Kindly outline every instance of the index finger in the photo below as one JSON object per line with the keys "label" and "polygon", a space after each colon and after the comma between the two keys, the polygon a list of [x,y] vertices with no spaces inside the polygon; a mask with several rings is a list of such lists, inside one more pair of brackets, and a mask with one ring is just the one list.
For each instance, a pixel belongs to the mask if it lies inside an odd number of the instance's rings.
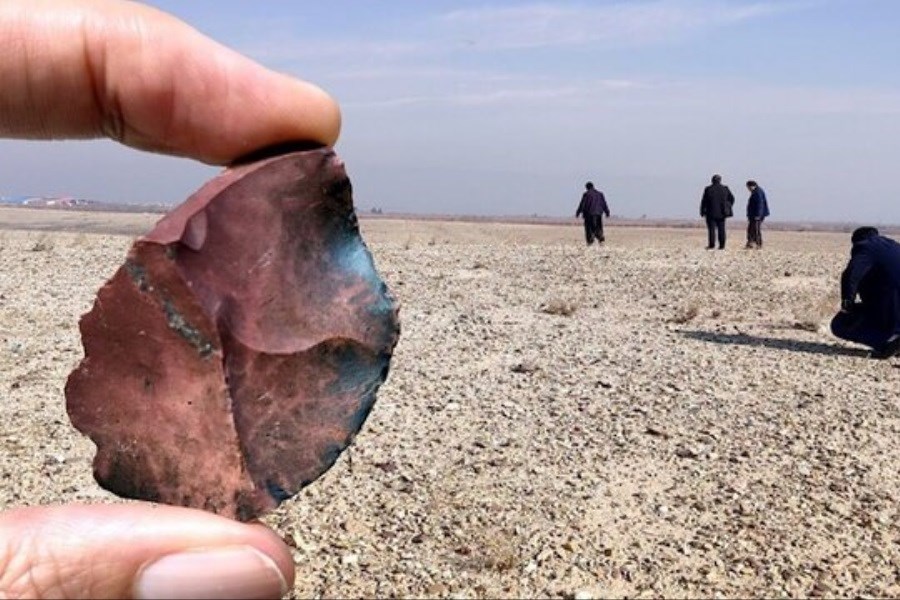
{"label": "index finger", "polygon": [[212,164],[225,164],[261,148],[296,141],[333,145],[340,131],[340,113],[336,102],[317,86],[267,69],[210,39],[170,15],[141,4],[119,0],[4,0],[0,5],[0,80],[5,88],[0,98],[0,135],[37,139],[108,137],[138,149],[191,157]]}

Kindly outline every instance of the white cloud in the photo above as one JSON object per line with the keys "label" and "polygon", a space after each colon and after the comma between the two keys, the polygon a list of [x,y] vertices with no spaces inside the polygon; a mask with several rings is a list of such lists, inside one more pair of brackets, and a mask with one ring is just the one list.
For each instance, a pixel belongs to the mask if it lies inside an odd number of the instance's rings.
{"label": "white cloud", "polygon": [[434,104],[440,98],[432,96],[397,96],[394,97],[376,100],[352,101],[343,102],[342,107],[345,111],[349,109],[388,109],[408,107],[414,105]]}
{"label": "white cloud", "polygon": [[329,73],[329,79],[339,81],[376,81],[409,80],[437,82],[462,82],[476,82],[498,84],[498,83],[532,81],[536,79],[543,79],[548,80],[552,78],[532,75],[524,76],[511,73],[505,73],[488,70],[477,70],[445,66],[389,65],[381,65],[370,67],[343,69]]}
{"label": "white cloud", "polygon": [[707,28],[738,23],[811,6],[810,2],[768,1],[745,3],[717,0],[692,1],[684,0],[627,1],[597,6],[562,4],[535,4],[512,7],[490,7],[452,11],[441,16],[439,20],[446,34],[474,48],[491,49],[511,49],[603,43],[638,44],[657,43]]}
{"label": "white cloud", "polygon": [[900,92],[891,89],[785,85],[740,79],[715,78],[711,79],[669,80],[635,77],[630,79],[582,78],[575,84],[570,78],[541,75],[531,77],[523,75],[511,76],[462,71],[426,72],[407,77],[401,69],[386,74],[370,73],[371,79],[363,72],[347,81],[354,86],[364,84],[365,88],[344,98],[342,104],[349,109],[392,109],[412,106],[466,109],[470,108],[493,107],[510,110],[527,109],[567,109],[582,118],[591,115],[633,114],[677,115],[682,114],[726,115],[737,118],[759,115],[900,115]]}
{"label": "white cloud", "polygon": [[[900,115],[900,91],[888,89],[860,88],[834,88],[815,86],[764,84],[757,81],[718,78],[714,80],[652,82],[633,88],[636,93],[628,96],[627,101],[641,101],[643,107],[653,104],[672,110],[711,114],[752,115],[855,115]],[[643,94],[644,89],[650,93]]]}
{"label": "white cloud", "polygon": [[504,105],[515,104],[532,103],[536,102],[543,103],[549,100],[557,100],[563,98],[570,98],[576,96],[579,92],[578,88],[572,87],[563,87],[559,88],[525,89],[510,89],[492,90],[480,93],[463,94],[448,98],[449,103],[466,106]]}
{"label": "white cloud", "polygon": [[554,87],[527,89],[492,89],[478,92],[464,93],[453,93],[412,96],[400,96],[378,100],[357,102],[350,101],[343,104],[345,108],[387,109],[417,105],[427,106],[432,105],[468,107],[502,106],[517,107],[544,103],[567,98],[579,98],[582,94],[582,89],[570,86],[568,87]]}
{"label": "white cloud", "polygon": [[305,36],[299,39],[290,31],[273,26],[267,38],[242,44],[240,50],[264,62],[309,66],[321,61],[335,65],[416,64],[462,52],[491,52],[516,49],[598,45],[615,46],[635,46],[661,43],[712,28],[737,24],[778,14],[812,7],[823,0],[762,0],[750,2],[727,0],[621,0],[603,5],[563,3],[538,3],[507,7],[486,7],[456,10],[438,15],[423,15],[416,20],[400,24],[387,35],[374,31],[345,38]]}
{"label": "white cloud", "polygon": [[360,39],[320,39],[310,38],[298,39],[289,35],[273,33],[268,39],[246,43],[240,46],[240,51],[262,62],[271,64],[312,65],[316,63],[343,64],[373,63],[378,64],[391,63],[410,58],[419,58],[430,53],[434,48],[426,42],[413,39],[397,40]]}

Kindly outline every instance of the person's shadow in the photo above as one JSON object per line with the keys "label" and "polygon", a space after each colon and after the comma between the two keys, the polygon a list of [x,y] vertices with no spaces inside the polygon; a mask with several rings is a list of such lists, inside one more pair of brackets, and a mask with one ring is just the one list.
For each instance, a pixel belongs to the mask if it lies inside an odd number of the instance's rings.
{"label": "person's shadow", "polygon": [[869,351],[857,348],[850,348],[840,345],[780,338],[757,336],[741,333],[735,334],[695,330],[693,331],[680,331],[681,335],[687,338],[707,342],[732,345],[761,346],[774,349],[817,354],[859,357],[868,357]]}

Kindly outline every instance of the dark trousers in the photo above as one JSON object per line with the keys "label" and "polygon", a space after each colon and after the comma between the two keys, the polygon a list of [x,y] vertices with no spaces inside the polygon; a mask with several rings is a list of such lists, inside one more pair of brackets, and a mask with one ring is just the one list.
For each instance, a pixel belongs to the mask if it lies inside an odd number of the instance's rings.
{"label": "dark trousers", "polygon": [[747,246],[750,247],[754,246],[762,248],[763,243],[761,231],[761,226],[763,219],[757,218],[748,218],[747,237]]}
{"label": "dark trousers", "polygon": [[602,243],[605,239],[603,229],[603,214],[584,214],[584,224],[586,243],[590,245],[596,240]]}
{"label": "dark trousers", "polygon": [[896,327],[890,323],[891,319],[885,319],[885,315],[877,311],[866,310],[864,304],[858,304],[852,310],[839,312],[831,322],[831,330],[834,335],[839,338],[864,345],[874,349],[879,350],[884,347],[888,340],[895,332]]}
{"label": "dark trousers", "polygon": [[714,248],[716,245],[716,233],[718,236],[718,246],[720,249],[724,249],[726,241],[726,235],[725,218],[717,219],[707,218],[706,222],[708,233],[708,248]]}

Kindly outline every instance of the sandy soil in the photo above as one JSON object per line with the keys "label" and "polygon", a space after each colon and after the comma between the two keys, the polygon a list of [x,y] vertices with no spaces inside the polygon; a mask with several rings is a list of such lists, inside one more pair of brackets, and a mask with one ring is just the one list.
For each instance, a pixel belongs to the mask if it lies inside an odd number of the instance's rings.
{"label": "sandy soil", "polygon": [[[900,361],[877,361],[829,336],[826,323],[837,303],[837,279],[848,253],[847,234],[772,232],[762,252],[742,251],[742,234],[735,225],[729,250],[706,252],[702,230],[611,228],[606,248],[586,248],[577,227],[364,220],[363,229],[382,272],[402,304],[403,332],[389,378],[369,421],[353,447],[328,474],[266,519],[296,548],[297,596],[495,597],[504,596],[602,597],[900,596],[900,397]],[[17,231],[13,214],[0,209],[0,259],[0,507],[75,501],[115,501],[90,478],[91,444],[70,427],[64,410],[63,383],[82,355],[76,322],[123,257],[131,238],[85,231],[140,231],[158,217],[117,215],[78,232]],[[37,218],[39,228],[74,227],[52,215]]]}

